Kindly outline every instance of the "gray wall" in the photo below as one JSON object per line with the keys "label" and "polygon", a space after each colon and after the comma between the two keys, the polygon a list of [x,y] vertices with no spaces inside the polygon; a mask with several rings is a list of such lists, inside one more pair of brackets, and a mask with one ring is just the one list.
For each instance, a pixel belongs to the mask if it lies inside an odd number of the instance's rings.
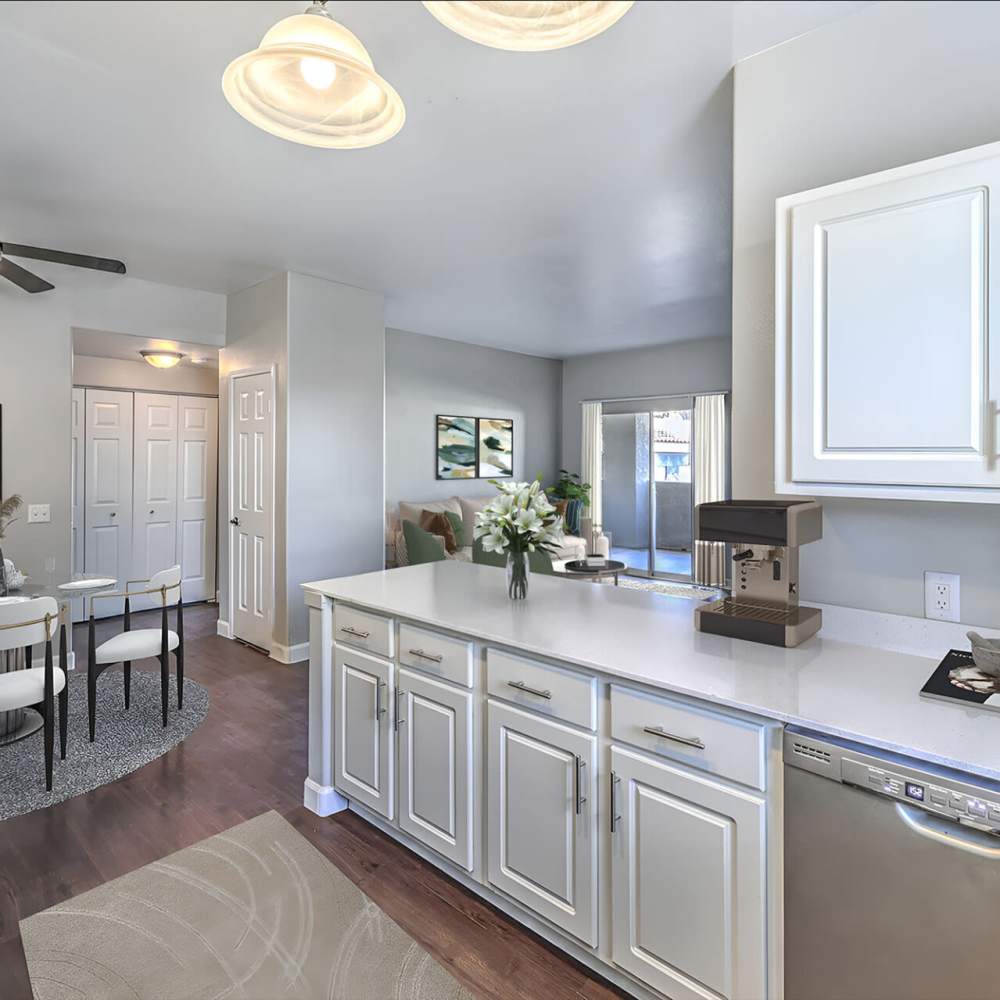
{"label": "gray wall", "polygon": [[142,361],[75,355],[73,359],[73,385],[184,394],[218,395],[219,370],[213,366],[195,366],[184,362],[170,369],[157,369]]}
{"label": "gray wall", "polygon": [[581,460],[581,400],[686,394],[731,388],[732,341],[726,336],[681,341],[656,347],[567,358],[563,366],[561,466],[579,472]]}
{"label": "gray wall", "polygon": [[436,414],[505,417],[514,419],[514,476],[519,479],[531,479],[540,473],[546,483],[557,472],[562,362],[395,330],[386,330],[386,503],[391,512],[400,500],[423,501],[458,495],[479,496],[494,492],[487,480],[439,480],[435,479]]}
{"label": "gray wall", "polygon": [[[738,64],[735,74],[733,280],[733,494],[765,497],[773,494],[773,434],[774,200],[779,196],[997,140],[1000,135],[1000,90],[997,86],[996,40],[1000,31],[1000,4],[948,3],[881,3]],[[811,600],[911,615],[923,615],[923,569],[960,572],[962,621],[992,625],[1000,622],[1000,514],[997,506],[824,498],[825,538],[803,549],[803,597]]]}
{"label": "gray wall", "polygon": [[300,583],[382,569],[383,565],[384,303],[380,294],[293,273],[288,275],[288,359],[287,616],[290,646],[308,640],[308,619]]}

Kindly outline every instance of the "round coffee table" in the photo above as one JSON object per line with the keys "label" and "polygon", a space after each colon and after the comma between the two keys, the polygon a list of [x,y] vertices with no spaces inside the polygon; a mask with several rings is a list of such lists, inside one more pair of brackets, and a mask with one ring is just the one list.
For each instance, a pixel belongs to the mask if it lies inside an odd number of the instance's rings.
{"label": "round coffee table", "polygon": [[572,560],[564,564],[563,571],[565,575],[582,578],[588,578],[594,580],[599,580],[611,577],[614,581],[614,585],[618,586],[619,574],[627,569],[625,562],[610,559],[604,561],[602,565],[588,565],[585,560]]}

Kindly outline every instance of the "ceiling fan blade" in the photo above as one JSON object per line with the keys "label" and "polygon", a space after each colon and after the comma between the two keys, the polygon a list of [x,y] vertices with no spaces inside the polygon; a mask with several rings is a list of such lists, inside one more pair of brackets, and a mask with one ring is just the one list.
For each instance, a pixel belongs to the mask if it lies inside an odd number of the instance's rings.
{"label": "ceiling fan blade", "polygon": [[113,259],[72,253],[61,251],[3,242],[0,246],[0,252],[6,255],[47,261],[65,265],[87,268],[119,274],[126,274],[125,264],[121,261]]}
{"label": "ceiling fan blade", "polygon": [[46,291],[55,288],[52,284],[5,258],[0,256],[0,276],[4,277],[30,293],[37,293]]}

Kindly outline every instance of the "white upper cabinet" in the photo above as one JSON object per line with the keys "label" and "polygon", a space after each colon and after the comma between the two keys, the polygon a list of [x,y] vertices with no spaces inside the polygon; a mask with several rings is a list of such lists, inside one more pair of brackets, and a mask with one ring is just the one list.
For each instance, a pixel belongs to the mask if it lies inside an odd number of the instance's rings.
{"label": "white upper cabinet", "polygon": [[776,488],[779,493],[991,502],[1000,502],[1000,465],[997,461],[997,400],[1000,395],[1000,340],[991,345],[990,303],[1000,302],[1000,272],[990,259],[990,243],[1000,246],[1000,155],[999,143],[778,199],[776,226]]}

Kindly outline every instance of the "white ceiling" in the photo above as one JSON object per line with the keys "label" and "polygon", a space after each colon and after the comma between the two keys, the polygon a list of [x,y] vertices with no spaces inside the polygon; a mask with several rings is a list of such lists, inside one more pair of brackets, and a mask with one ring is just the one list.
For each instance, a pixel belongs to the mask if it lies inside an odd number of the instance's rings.
{"label": "white ceiling", "polygon": [[0,5],[0,58],[7,92],[0,111],[0,239],[123,258],[136,277],[219,292],[235,291],[285,268],[385,292],[389,326],[532,353],[559,356],[725,334],[730,329],[731,122],[735,13],[744,39],[759,9],[767,44],[782,40],[781,12],[817,6],[838,15],[860,5],[641,1],[607,33],[579,46],[550,53],[509,53],[478,46],[448,31],[414,0],[329,3],[332,14],[357,33],[406,104],[407,121],[400,135],[382,146],[356,151],[323,151],[287,143],[254,128],[229,109],[220,90],[221,71],[233,57],[253,47],[273,22],[306,4],[304,2],[8,2]]}
{"label": "white ceiling", "polygon": [[134,361],[143,361],[140,352],[157,350],[179,352],[185,355],[180,364],[184,365],[193,364],[192,359],[197,359],[202,367],[218,367],[218,350],[204,345],[181,341],[125,335],[106,331],[75,328],[72,335],[73,355]]}

